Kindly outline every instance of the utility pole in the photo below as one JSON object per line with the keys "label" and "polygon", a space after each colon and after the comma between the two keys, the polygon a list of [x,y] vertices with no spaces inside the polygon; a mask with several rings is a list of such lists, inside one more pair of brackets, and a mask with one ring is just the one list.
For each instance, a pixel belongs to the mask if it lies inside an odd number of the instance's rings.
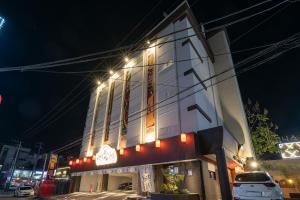
{"label": "utility pole", "polygon": [[10,177],[9,184],[10,184],[13,177],[14,172],[15,170],[16,164],[18,157],[22,142],[20,140],[19,143],[16,154],[15,153],[15,157],[12,164]]}
{"label": "utility pole", "polygon": [[43,166],[43,168],[41,180],[43,180],[45,168],[46,167],[47,157],[48,154],[46,152]]}
{"label": "utility pole", "polygon": [[33,168],[32,167],[31,179],[32,179],[36,169],[37,163],[39,159],[40,155],[40,153],[43,147],[43,143],[41,142],[40,142],[36,143],[36,145],[37,149],[38,147],[37,158],[35,158]]}

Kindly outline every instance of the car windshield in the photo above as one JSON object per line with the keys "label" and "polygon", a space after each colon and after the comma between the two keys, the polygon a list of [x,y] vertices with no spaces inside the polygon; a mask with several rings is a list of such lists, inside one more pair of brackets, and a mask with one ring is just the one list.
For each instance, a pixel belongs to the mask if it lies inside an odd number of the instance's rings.
{"label": "car windshield", "polygon": [[32,188],[28,186],[26,187],[20,187],[20,190],[31,190]]}
{"label": "car windshield", "polygon": [[263,182],[268,181],[271,179],[266,175],[268,174],[262,173],[246,173],[244,174],[240,174],[236,176],[235,180],[241,182]]}

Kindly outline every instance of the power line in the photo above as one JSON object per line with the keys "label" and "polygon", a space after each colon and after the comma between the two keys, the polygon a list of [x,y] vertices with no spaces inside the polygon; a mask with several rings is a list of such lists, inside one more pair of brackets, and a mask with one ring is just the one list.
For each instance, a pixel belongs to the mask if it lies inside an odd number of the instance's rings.
{"label": "power line", "polygon": [[[45,119],[52,113],[54,112],[54,110],[62,104],[77,88],[79,88],[84,81],[87,80],[88,76],[92,73],[90,73],[82,80],[66,95],[59,103],[55,105],[53,109],[50,110],[50,111],[34,124],[34,127]],[[56,61],[53,63],[63,62],[75,59],[79,59],[84,57],[88,57],[97,54],[90,54],[88,55],[81,56],[74,58],[66,59],[58,61]],[[102,51],[101,53],[109,53],[112,51],[110,50],[106,51]],[[123,41],[121,41],[116,45],[117,47],[122,44]],[[153,13],[153,9],[152,9],[146,14],[149,15],[152,11]],[[139,22],[134,28],[137,28],[140,24]],[[124,47],[120,47],[119,48],[118,50],[123,50]],[[128,33],[125,37],[126,38],[132,33]],[[27,133],[29,131],[27,130],[31,130],[34,128],[30,127],[32,128],[26,130]],[[127,46],[124,48],[127,48],[131,46]],[[145,16],[144,18],[141,20],[144,20]],[[158,4],[155,6],[156,7]],[[97,66],[96,67],[97,69]]]}
{"label": "power line", "polygon": [[[109,73],[107,72],[109,71],[100,69],[98,70],[91,70],[73,71],[58,71],[50,70],[52,71],[46,70],[40,70],[30,69],[32,70],[27,70],[23,72],[42,72],[46,73],[63,74],[72,74],[89,73],[100,72]],[[254,50],[271,46],[277,43],[271,43],[269,44],[252,47],[234,51],[215,54],[213,55],[216,56],[220,56],[228,54],[234,54],[241,53]],[[188,59],[175,61],[162,63],[157,63],[154,65],[161,65],[168,64],[176,62],[183,62],[196,59],[199,59],[199,57],[195,58]],[[145,67],[150,66],[148,65],[136,65],[138,66],[133,66],[130,68]],[[200,56],[200,58],[207,58],[207,56]],[[121,67],[117,69],[126,69],[126,67]]]}
{"label": "power line", "polygon": [[279,3],[274,6],[271,7],[264,10],[242,18],[225,24],[212,28],[211,28],[207,30],[208,32],[220,29],[221,28],[230,26],[235,24],[249,19],[258,15],[262,14],[271,10],[287,2],[289,2],[289,0],[285,0],[285,1]]}
{"label": "power line", "polygon": [[233,16],[249,10],[251,9],[267,3],[272,1],[274,0],[267,0],[262,2],[261,2],[257,4],[251,6],[241,10],[234,12],[224,16],[211,20],[204,23],[202,24],[205,25],[219,21],[229,17],[232,17]]}
{"label": "power line", "polygon": [[[293,42],[295,39],[293,40],[294,37],[298,35],[296,34],[286,39],[279,42],[275,45],[266,50],[264,50],[260,52],[245,59],[237,64],[235,68],[230,68],[220,73],[210,77],[204,80],[203,82],[205,82],[209,80],[227,72],[234,69],[237,69],[242,66],[263,55],[265,55],[271,51],[275,49],[283,46],[284,48],[285,41]],[[195,85],[188,87],[174,95],[163,100],[154,105],[153,107],[166,101],[169,99],[174,97],[182,93],[183,92],[185,92],[194,87],[200,84],[200,83],[195,84]],[[145,111],[145,109],[144,109],[130,116],[131,117],[135,115]]]}
{"label": "power line", "polygon": [[[254,64],[255,65],[253,65],[242,71],[228,77],[220,81],[214,83],[206,87],[208,88],[214,86],[232,78],[242,74],[246,72],[259,66]],[[170,102],[159,107],[152,108],[154,111],[161,108],[175,103],[183,100],[195,94],[204,90],[204,88],[202,88],[198,90],[193,92],[192,93],[187,95],[183,97],[178,100],[173,100],[175,101]],[[65,147],[67,148],[61,147],[59,150],[60,152],[68,149],[72,147],[74,147],[81,144],[80,142],[84,139],[82,138],[80,139],[78,139],[72,143],[71,147],[69,146]],[[133,120],[128,121],[128,123],[132,122],[139,119],[144,116],[139,116],[138,117],[133,119]],[[143,115],[146,116],[145,114]],[[110,128],[112,128],[111,126]]]}
{"label": "power line", "polygon": [[[31,68],[40,69],[57,67],[58,66],[63,66],[72,64],[76,64],[85,62],[89,62],[101,59],[104,59],[116,57],[118,55],[111,55],[99,57],[76,61],[76,60],[94,55],[105,54],[111,52],[123,50],[136,46],[138,44],[132,44],[134,45],[129,45],[115,49],[108,50],[85,55],[72,58],[65,59],[56,61],[37,64],[31,65],[22,66],[14,67],[4,67],[0,68],[0,72],[11,71],[22,71],[27,70]],[[229,26],[242,21],[271,10],[286,2],[289,2],[289,0],[286,0],[280,3],[279,3],[272,7],[243,18],[211,29],[207,30],[207,32],[221,28],[225,26]],[[185,28],[180,30],[169,33],[159,37],[155,37],[150,40],[157,40],[173,34],[187,30],[195,27],[192,26],[192,27]],[[129,52],[130,53],[147,49],[148,47],[144,48]],[[166,42],[164,43],[173,42],[176,40]],[[68,63],[64,62],[67,61],[72,61]],[[159,45],[165,44],[163,43],[159,43]],[[198,24],[196,27],[202,25]],[[194,36],[195,35],[191,35],[190,37]]]}
{"label": "power line", "polygon": [[[261,54],[260,52],[251,56],[236,64],[235,67],[231,67],[219,73],[209,77],[206,79],[202,80],[202,82],[203,83],[199,82],[182,90],[171,96],[166,98],[155,104],[151,107],[153,109],[158,105],[163,103],[170,99],[175,97],[183,93],[188,91],[189,89],[193,88],[212,79],[228,72],[232,70],[234,70],[238,69],[244,65],[258,58],[258,57],[262,57],[262,56],[267,54],[268,53],[272,50],[276,49],[282,46],[280,44],[286,41],[284,40],[279,43],[278,42],[277,46],[272,47],[271,46],[269,51],[263,50]],[[131,117],[139,114],[146,111],[148,109],[146,108],[129,115],[131,116],[128,117]],[[288,40],[294,36],[294,35],[286,39],[287,40]],[[118,122],[118,120],[115,122],[116,124],[121,121],[119,120]],[[295,35],[297,35],[296,33]]]}
{"label": "power line", "polygon": [[242,38],[249,33],[255,29],[268,21],[276,15],[280,13],[292,4],[287,4],[287,5],[283,7],[271,15],[260,22],[256,24],[248,30],[240,35],[229,43],[232,45]]}
{"label": "power line", "polygon": [[55,115],[45,121],[38,126],[40,127],[34,128],[36,129],[32,131],[28,133],[27,133],[26,137],[32,137],[32,136],[37,134],[38,133],[42,130],[50,126],[51,125],[70,111],[76,106],[84,100],[86,100],[84,99],[90,95],[89,93],[86,95],[82,96],[80,100],[77,101],[69,107],[62,112],[62,113],[55,117]]}

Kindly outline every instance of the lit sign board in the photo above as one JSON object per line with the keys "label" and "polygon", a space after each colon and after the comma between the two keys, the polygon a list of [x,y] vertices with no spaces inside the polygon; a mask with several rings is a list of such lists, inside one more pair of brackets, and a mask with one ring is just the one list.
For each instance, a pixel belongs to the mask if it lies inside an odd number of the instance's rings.
{"label": "lit sign board", "polygon": [[292,142],[288,143],[283,143],[279,144],[279,147],[281,151],[282,158],[300,158],[300,142]]}
{"label": "lit sign board", "polygon": [[112,164],[117,162],[117,154],[116,150],[108,145],[102,145],[99,151],[96,155],[96,164],[97,166],[102,165]]}

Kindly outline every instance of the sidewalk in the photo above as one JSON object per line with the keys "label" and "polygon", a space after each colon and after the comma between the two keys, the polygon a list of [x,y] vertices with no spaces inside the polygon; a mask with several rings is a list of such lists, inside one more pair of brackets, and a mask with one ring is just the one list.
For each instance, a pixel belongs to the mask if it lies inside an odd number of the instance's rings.
{"label": "sidewalk", "polygon": [[8,192],[4,192],[3,190],[0,190],[0,198],[11,197],[13,197],[13,192],[12,191]]}

